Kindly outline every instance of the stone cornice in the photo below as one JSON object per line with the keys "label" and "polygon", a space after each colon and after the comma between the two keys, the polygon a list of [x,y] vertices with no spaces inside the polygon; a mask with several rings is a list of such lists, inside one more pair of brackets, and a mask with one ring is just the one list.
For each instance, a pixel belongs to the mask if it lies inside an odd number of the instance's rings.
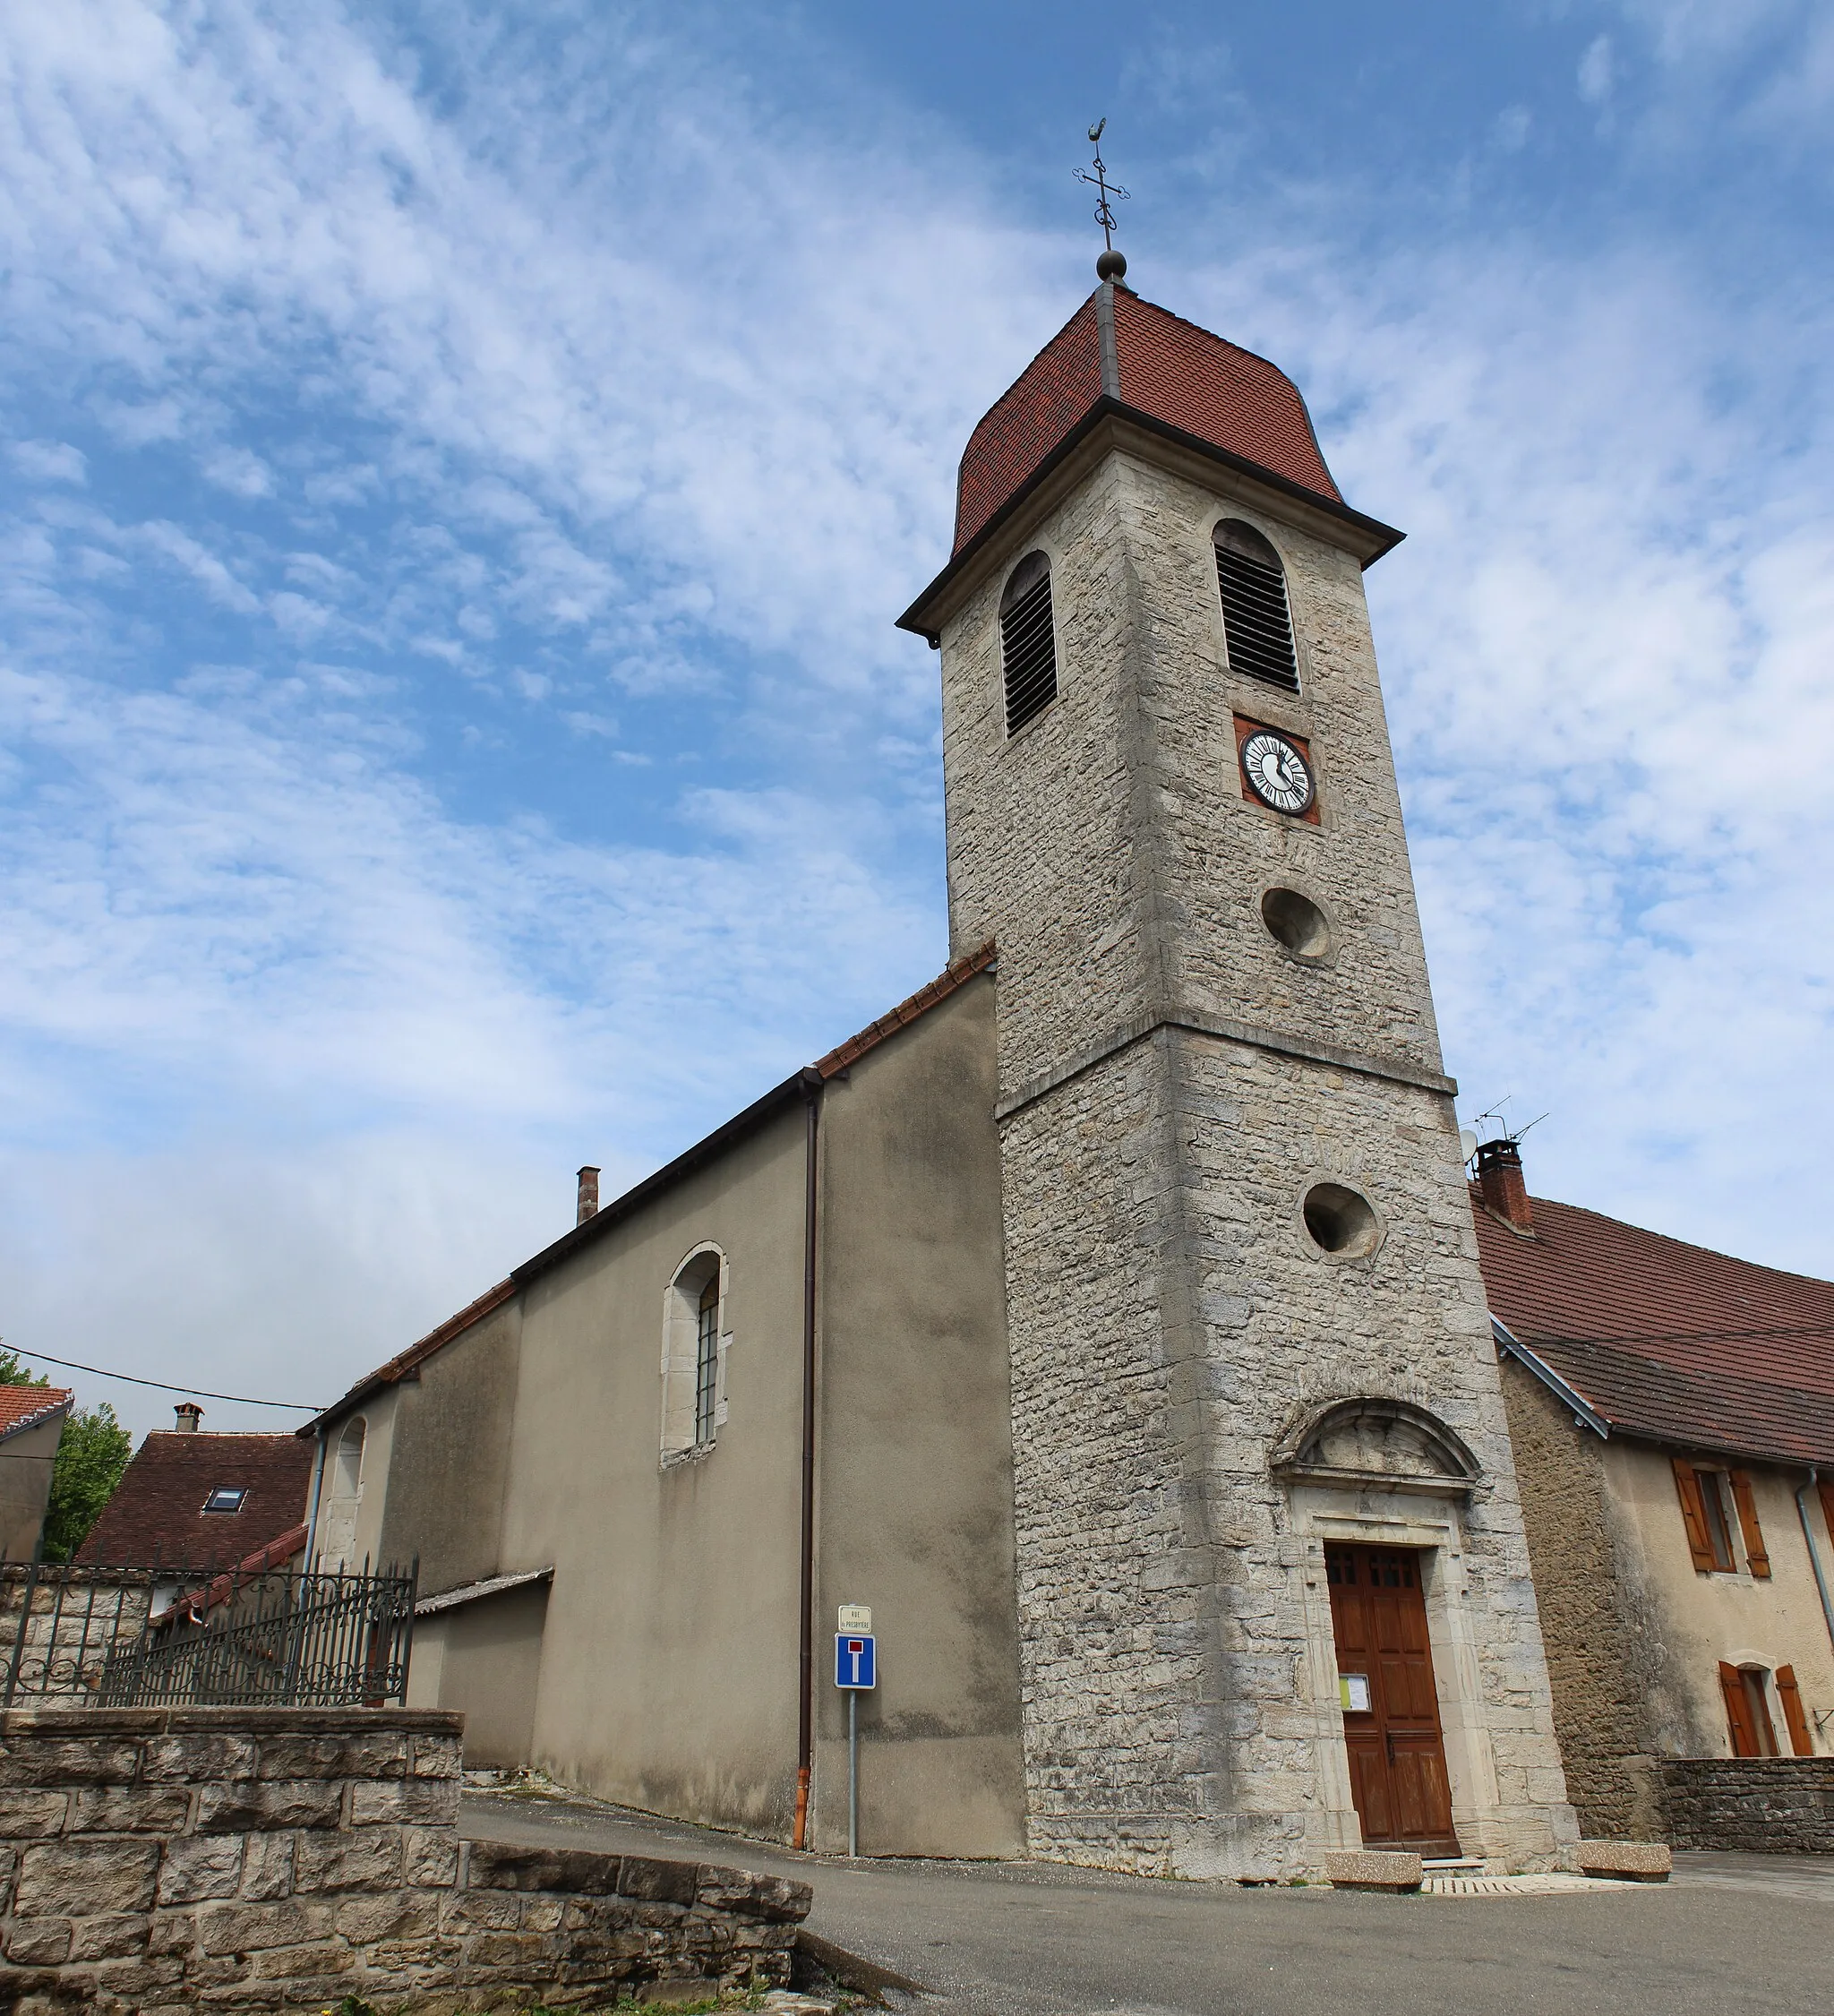
{"label": "stone cornice", "polygon": [[1119,1051],[1143,1041],[1161,1028],[1172,1028],[1217,1037],[1265,1051],[1450,1096],[1456,1094],[1456,1080],[1404,1059],[1362,1052],[1178,1006],[1153,1012],[1111,1029],[1071,1054],[1063,1063],[1024,1082],[995,1106],[995,1120],[1004,1120]]}

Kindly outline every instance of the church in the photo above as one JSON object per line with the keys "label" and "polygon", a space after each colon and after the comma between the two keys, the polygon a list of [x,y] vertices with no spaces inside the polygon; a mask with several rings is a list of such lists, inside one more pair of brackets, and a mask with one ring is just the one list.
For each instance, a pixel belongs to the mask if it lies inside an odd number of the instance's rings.
{"label": "church", "polygon": [[836,1852],[848,1838],[848,1701],[834,1683],[835,1633],[870,1614],[878,1686],[859,1698],[859,1849],[868,1854],[1044,1857],[1148,1873],[1280,1881],[1365,1843],[1524,1870],[1555,1866],[1575,1839],[1461,1143],[1440,1051],[1361,575],[1401,536],[1339,494],[1297,387],[1273,365],[1144,300],[1109,253],[1094,290],[975,427],[962,458],[953,548],[899,622],[939,654],[950,955],[938,978],[614,1201],[583,1170],[577,1224],[316,1420],[311,1548],[321,1559],[419,1559],[423,1593],[409,1699],[467,1711],[469,1763],[531,1765],[609,1800]]}

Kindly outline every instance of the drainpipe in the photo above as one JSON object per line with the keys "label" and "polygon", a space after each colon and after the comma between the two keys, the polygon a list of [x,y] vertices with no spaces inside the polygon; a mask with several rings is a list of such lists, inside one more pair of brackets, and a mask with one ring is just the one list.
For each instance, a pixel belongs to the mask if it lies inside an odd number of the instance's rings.
{"label": "drainpipe", "polygon": [[304,1559],[305,1572],[310,1573],[313,1566],[313,1554],[326,1444],[326,1429],[321,1426],[317,1432],[314,1460],[309,1495],[307,1533]]}
{"label": "drainpipe", "polygon": [[1806,1502],[1806,1493],[1818,1483],[1818,1471],[1812,1466],[1805,1482],[1796,1489],[1795,1502],[1830,1643],[1834,1643],[1834,1607],[1813,1534]]}
{"label": "drainpipe", "polygon": [[807,1847],[810,1795],[812,1764],[814,1513],[815,1509],[816,1319],[818,1242],[818,1161],[821,1076],[810,1067],[801,1077],[806,1114],[800,1574],[799,1580],[799,1672],[797,1784],[793,1846],[799,1850]]}

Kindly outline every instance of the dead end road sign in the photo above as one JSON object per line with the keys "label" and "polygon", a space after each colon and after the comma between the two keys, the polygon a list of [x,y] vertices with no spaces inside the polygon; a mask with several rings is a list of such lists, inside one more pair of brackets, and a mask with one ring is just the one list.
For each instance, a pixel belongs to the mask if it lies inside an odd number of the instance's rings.
{"label": "dead end road sign", "polygon": [[846,1690],[873,1690],[876,1686],[876,1637],[870,1633],[843,1633],[836,1634],[836,1686]]}

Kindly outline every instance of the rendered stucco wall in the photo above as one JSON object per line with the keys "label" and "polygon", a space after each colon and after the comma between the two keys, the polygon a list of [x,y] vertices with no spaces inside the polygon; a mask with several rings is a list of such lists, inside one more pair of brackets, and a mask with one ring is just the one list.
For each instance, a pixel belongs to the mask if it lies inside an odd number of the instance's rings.
{"label": "rendered stucco wall", "polygon": [[[1671,1831],[1678,1845],[1742,1847],[1762,1828],[1763,1801],[1735,1826],[1737,1787],[1770,1785],[1761,1771],[1743,1777],[1732,1764],[1730,1735],[1719,1683],[1719,1663],[1794,1670],[1817,1755],[1829,1751],[1816,1718],[1834,1719],[1834,1660],[1794,1497],[1804,1472],[1746,1464],[1771,1575],[1754,1577],[1735,1524],[1735,1570],[1701,1574],[1691,1557],[1668,1451],[1586,1430],[1530,1371],[1511,1361],[1504,1370],[1561,1744],[1573,1796],[1588,1832],[1607,1838],[1655,1838]],[[1827,1571],[1834,1562],[1820,1506],[1811,1493],[1808,1516]],[[1779,1798],[1821,1780],[1786,1770],[1772,1774]],[[1777,1739],[1786,1751],[1791,1739],[1772,1684],[1768,1702]],[[1727,1760],[1726,1773],[1682,1769],[1674,1760]],[[1786,1832],[1792,1840],[1802,1832],[1799,1814]]]}
{"label": "rendered stucco wall", "polygon": [[397,1388],[397,1414],[390,1453],[386,1511],[378,1523],[381,1558],[403,1563],[419,1557],[421,1591],[433,1595],[500,1573],[501,1524],[515,1409],[521,1314],[519,1299],[513,1297],[422,1364],[414,1381]]}
{"label": "rendered stucco wall", "polygon": [[[1668,1451],[1615,1438],[1607,1450],[1606,1473],[1610,1502],[1653,1631],[1664,1647],[1666,1686],[1652,1691],[1646,1747],[1658,1756],[1729,1757],[1730,1736],[1718,1681],[1718,1664],[1794,1669],[1812,1729],[1816,1715],[1834,1716],[1834,1658],[1793,1495],[1807,1473],[1756,1464],[1745,1465],[1771,1571],[1769,1579],[1751,1575],[1741,1536],[1735,1533],[1735,1571],[1701,1574],[1692,1566]],[[1826,1573],[1834,1577],[1834,1557],[1813,1492],[1809,1514]],[[1787,1748],[1788,1740],[1773,1689],[1769,1704],[1778,1739]],[[1830,1748],[1825,1735],[1815,1738],[1821,1754]]]}
{"label": "rendered stucco wall", "polygon": [[[501,1572],[553,1567],[532,1741],[533,1761],[565,1781],[646,1809],[782,1837],[788,1832],[795,1797],[804,1115],[794,1106],[524,1288],[518,1392],[502,1516]],[[726,1419],[711,1450],[662,1464],[662,1357],[665,1294],[684,1257],[710,1240],[726,1254]]]}
{"label": "rendered stucco wall", "polygon": [[538,1697],[548,1587],[536,1582],[467,1602],[416,1622],[408,1705],[438,1708],[464,1715],[467,1769],[521,1769],[531,1763],[536,1705]]}
{"label": "rendered stucco wall", "polygon": [[[340,1563],[357,1568],[365,1561],[380,1568],[397,1566],[384,1552],[384,1521],[389,1499],[395,1426],[405,1388],[398,1385],[370,1396],[360,1408],[332,1427],[316,1482],[313,1553],[321,1564],[330,1568]],[[342,1438],[358,1420],[364,1429],[360,1476],[355,1495],[346,1490],[338,1454]]]}
{"label": "rendered stucco wall", "polygon": [[42,1535],[54,1463],[64,1420],[61,1416],[7,1437],[0,1452],[0,1558],[13,1562],[33,1560]]}
{"label": "rendered stucco wall", "polygon": [[845,1846],[845,1703],[831,1679],[831,1639],[840,1602],[870,1604],[882,1665],[879,1688],[861,1699],[861,1852],[994,1857],[1024,1851],[1024,1823],[1013,1535],[1013,1486],[995,1091],[994,978],[982,974],[829,1084],[824,1094],[817,1634],[818,1681],[814,1846]]}

